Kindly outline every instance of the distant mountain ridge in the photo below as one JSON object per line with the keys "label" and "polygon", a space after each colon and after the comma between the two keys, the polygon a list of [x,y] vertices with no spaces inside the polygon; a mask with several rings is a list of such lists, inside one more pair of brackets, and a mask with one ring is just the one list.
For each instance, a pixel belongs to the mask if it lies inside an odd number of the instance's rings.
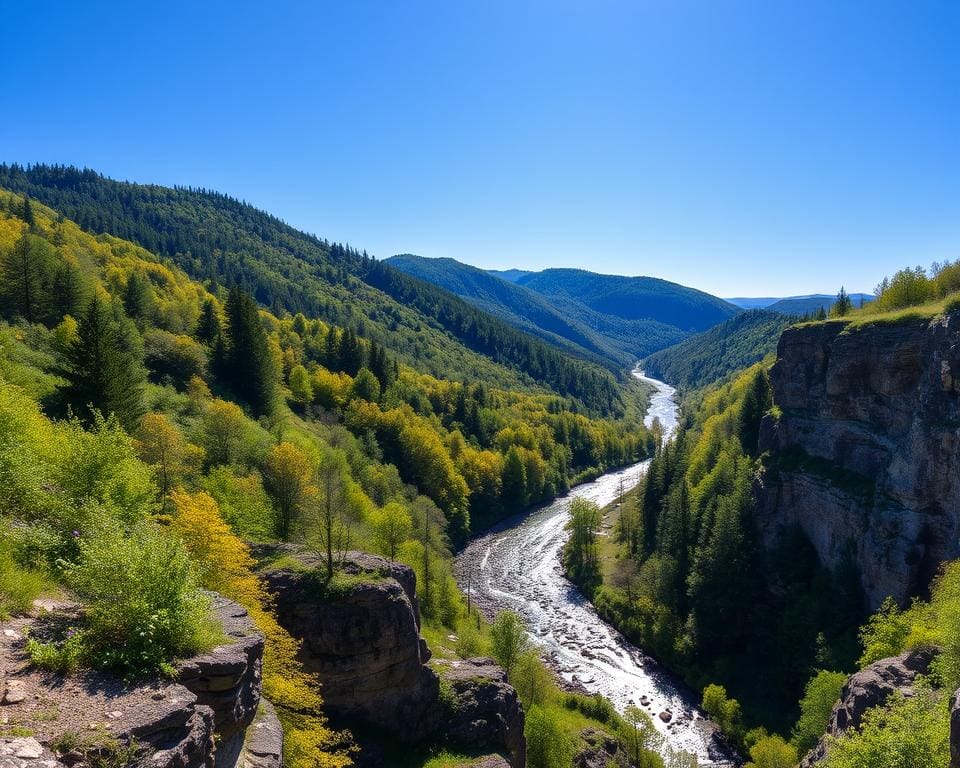
{"label": "distant mountain ridge", "polygon": [[[785,297],[741,297],[727,298],[726,301],[744,309],[765,309],[787,315],[797,315],[812,314],[822,307],[825,311],[829,311],[830,306],[836,301],[836,294],[811,294]],[[854,293],[849,295],[856,307],[862,302],[866,303],[874,299],[873,294],[861,293]]]}
{"label": "distant mountain ridge", "polygon": [[563,348],[622,367],[657,350],[676,344],[693,332],[705,329],[739,312],[737,308],[713,296],[663,280],[600,275],[580,270],[552,269],[541,272],[526,272],[521,270],[485,271],[449,258],[429,258],[406,254],[385,260],[390,266],[446,289],[518,328],[542,337]]}
{"label": "distant mountain ridge", "polygon": [[576,301],[598,312],[626,319],[652,319],[672,325],[689,333],[702,331],[737,313],[740,309],[724,300],[701,291],[657,278],[641,276],[634,277],[600,274],[581,269],[563,268],[552,268],[523,276],[516,282],[556,301]]}

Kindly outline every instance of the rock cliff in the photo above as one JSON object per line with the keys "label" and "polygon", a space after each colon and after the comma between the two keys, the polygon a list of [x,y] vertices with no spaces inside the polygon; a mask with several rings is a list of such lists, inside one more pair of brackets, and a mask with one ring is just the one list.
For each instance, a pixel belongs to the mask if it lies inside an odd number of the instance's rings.
{"label": "rock cliff", "polygon": [[794,327],[783,332],[771,378],[778,416],[767,416],[761,430],[760,450],[767,452],[766,470],[758,486],[758,521],[764,539],[771,545],[785,528],[798,525],[811,541],[824,565],[835,569],[847,557],[858,567],[866,596],[874,608],[889,594],[901,601],[924,589],[939,564],[960,554],[960,312],[929,321],[914,320],[853,328],[840,321]]}
{"label": "rock cliff", "polygon": [[[128,685],[106,673],[90,670],[67,676],[39,671],[31,666],[24,650],[26,633],[38,627],[37,622],[73,613],[77,607],[66,604],[49,605],[52,611],[6,621],[0,641],[0,716],[4,725],[23,735],[0,740],[0,765],[4,768],[52,768],[84,762],[84,749],[107,743],[132,744],[148,755],[151,768],[234,768],[245,763],[260,768],[280,768],[282,739],[276,717],[269,705],[261,707],[261,668],[264,640],[241,605],[214,595],[213,610],[223,629],[225,642],[205,654],[183,661],[178,667],[178,681],[158,680],[142,685]],[[248,739],[248,730],[256,717],[276,739],[258,733],[256,739]]]}
{"label": "rock cliff", "polygon": [[405,744],[443,743],[473,751],[503,751],[515,768],[524,765],[523,714],[515,690],[507,683],[503,671],[488,659],[435,662],[419,633],[415,575],[409,567],[364,553],[350,552],[334,584],[325,584],[315,555],[290,545],[273,548],[270,557],[281,564],[266,568],[262,577],[275,598],[278,620],[293,636],[303,641],[301,659],[306,669],[316,673],[322,684],[326,712],[348,724],[359,723],[379,729]]}

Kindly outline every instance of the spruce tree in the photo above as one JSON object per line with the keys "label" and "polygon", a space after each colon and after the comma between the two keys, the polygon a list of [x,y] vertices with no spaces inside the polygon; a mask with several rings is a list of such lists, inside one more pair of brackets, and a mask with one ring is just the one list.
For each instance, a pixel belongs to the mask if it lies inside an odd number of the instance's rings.
{"label": "spruce tree", "polygon": [[16,242],[11,250],[3,255],[0,270],[2,277],[2,296],[6,311],[11,316],[19,315],[31,323],[40,321],[45,318],[49,296],[49,278],[52,250],[48,243],[35,235],[24,233]]}
{"label": "spruce tree", "polygon": [[149,280],[138,271],[134,271],[129,277],[123,298],[124,305],[127,315],[136,320],[142,322],[148,320],[153,306],[153,293]]}
{"label": "spruce tree", "polygon": [[276,374],[274,362],[270,353],[267,336],[260,319],[256,303],[250,295],[237,286],[230,290],[226,307],[227,321],[226,335],[227,339],[223,355],[223,374],[231,388],[242,399],[260,416],[271,413],[275,404]]}
{"label": "spruce tree", "polygon": [[32,230],[36,225],[35,217],[30,200],[28,195],[24,194],[21,212],[21,218]]}
{"label": "spruce tree", "polygon": [[842,286],[837,296],[837,298],[832,308],[832,314],[839,317],[846,316],[852,308],[852,301],[846,292],[844,287]]}
{"label": "spruce tree", "polygon": [[67,363],[62,373],[69,383],[60,389],[65,401],[82,420],[90,421],[93,409],[107,416],[114,414],[128,431],[134,428],[143,412],[143,391],[145,373],[137,356],[136,329],[118,321],[112,310],[96,295],[78,322],[76,339],[67,352]]}
{"label": "spruce tree", "polygon": [[65,262],[59,266],[54,275],[52,285],[51,318],[52,322],[58,322],[66,315],[76,316],[81,312],[85,302],[85,297],[88,291],[81,272],[73,263]]}
{"label": "spruce tree", "polygon": [[194,337],[199,341],[205,344],[213,345],[221,333],[221,324],[214,300],[209,298],[204,303],[194,333]]}

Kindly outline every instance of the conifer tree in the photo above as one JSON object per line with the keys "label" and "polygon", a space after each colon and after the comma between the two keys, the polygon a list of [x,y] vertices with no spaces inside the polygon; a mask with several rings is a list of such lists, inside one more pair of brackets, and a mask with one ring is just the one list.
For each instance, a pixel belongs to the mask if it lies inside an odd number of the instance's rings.
{"label": "conifer tree", "polygon": [[12,315],[20,315],[30,323],[38,322],[45,317],[48,294],[48,284],[52,250],[48,243],[35,235],[24,233],[16,242],[11,250],[3,255],[0,273],[2,277],[2,296],[7,312]]}
{"label": "conifer tree", "polygon": [[194,333],[195,338],[199,341],[212,346],[221,333],[221,324],[214,300],[209,297],[204,303]]}
{"label": "conifer tree", "polygon": [[227,342],[223,351],[223,374],[227,382],[238,396],[251,406],[255,413],[262,415],[271,413],[275,404],[277,376],[273,359],[270,352],[266,333],[261,323],[256,303],[250,295],[238,287],[234,287],[230,291],[226,307],[227,319]]}
{"label": "conifer tree", "polygon": [[832,314],[839,317],[846,316],[852,308],[852,301],[846,292],[844,287],[842,286],[837,296],[837,298],[832,308]]}
{"label": "conifer tree", "polygon": [[107,416],[114,414],[128,431],[134,428],[143,412],[143,391],[145,373],[136,354],[135,330],[118,323],[110,309],[99,296],[95,296],[78,322],[76,339],[67,351],[67,363],[63,373],[68,382],[61,390],[62,395],[75,414],[86,421],[91,419],[93,409]]}

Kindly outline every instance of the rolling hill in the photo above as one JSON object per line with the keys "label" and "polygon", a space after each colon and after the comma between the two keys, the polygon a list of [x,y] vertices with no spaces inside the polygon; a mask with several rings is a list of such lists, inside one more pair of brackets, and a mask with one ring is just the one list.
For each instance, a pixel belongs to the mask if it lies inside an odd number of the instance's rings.
{"label": "rolling hill", "polygon": [[[813,294],[809,295],[782,297],[738,297],[725,299],[729,302],[744,309],[765,309],[783,314],[800,316],[816,313],[821,306],[827,312],[837,298],[832,294]],[[874,299],[873,294],[855,293],[849,295],[855,306],[859,306],[861,302],[868,302]]]}
{"label": "rolling hill", "polygon": [[447,258],[433,259],[410,255],[399,255],[386,260],[391,266],[447,289],[475,305],[506,320],[518,328],[538,335],[564,348],[623,367],[658,350],[676,344],[691,333],[711,326],[738,311],[735,307],[707,294],[662,280],[601,275],[577,270],[549,270],[539,273],[510,270],[508,279],[500,277],[506,273],[486,271]]}
{"label": "rolling hill", "polygon": [[546,297],[563,312],[576,302],[603,314],[630,320],[652,319],[675,327],[690,334],[705,330],[737,313],[739,309],[724,300],[703,292],[661,279],[648,277],[630,277],[599,274],[577,269],[557,268],[529,274],[519,278],[517,283]]}
{"label": "rolling hill", "polygon": [[432,259],[406,254],[392,257],[386,260],[391,266],[453,292],[476,306],[502,318],[516,327],[542,337],[561,347],[618,368],[631,365],[640,357],[680,341],[686,334],[677,328],[654,320],[630,320],[601,314],[575,301],[565,302],[563,311],[557,309],[549,299],[521,285],[505,280],[486,271],[446,258]]}
{"label": "rolling hill", "polygon": [[38,165],[26,167],[0,164],[0,187],[38,199],[95,236],[106,233],[137,243],[211,286],[235,284],[250,291],[259,303],[278,314],[301,312],[345,328],[392,349],[399,359],[428,374],[468,379],[510,388],[549,391],[572,398],[592,412],[611,414],[623,412],[623,387],[609,370],[526,333],[442,289],[394,269],[351,248],[296,230],[276,217],[223,194],[203,189],[136,184],[109,179],[94,171],[61,166]]}

